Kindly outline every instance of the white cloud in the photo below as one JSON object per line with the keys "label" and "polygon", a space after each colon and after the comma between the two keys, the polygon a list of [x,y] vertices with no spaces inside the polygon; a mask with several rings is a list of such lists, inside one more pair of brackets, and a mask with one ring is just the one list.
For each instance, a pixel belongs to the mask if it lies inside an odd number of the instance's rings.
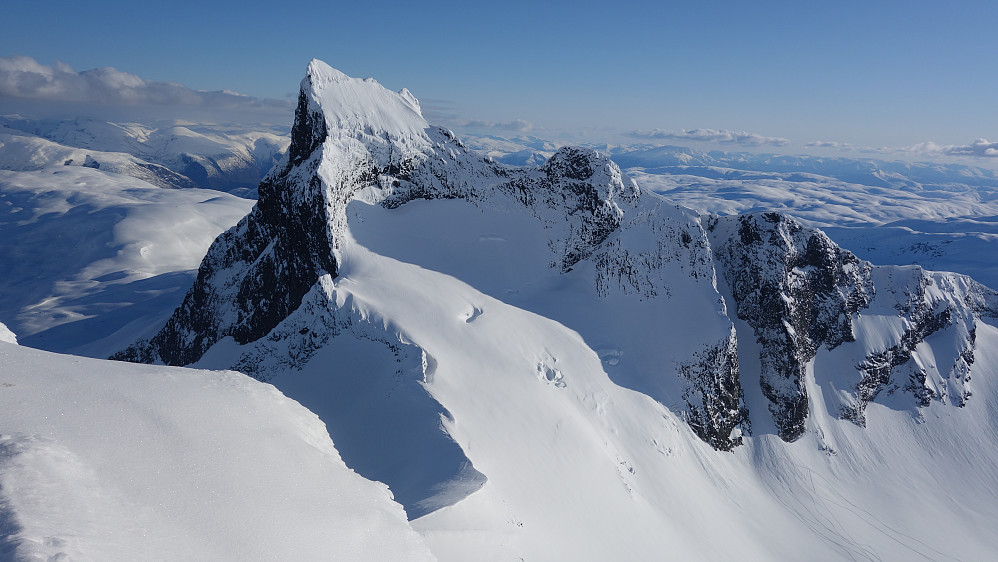
{"label": "white cloud", "polygon": [[280,100],[262,100],[228,91],[197,91],[177,83],[151,81],[110,67],[78,72],[65,63],[57,62],[51,66],[42,65],[30,57],[22,56],[0,57],[0,98],[39,100],[61,102],[76,102],[132,106],[194,106],[218,108],[246,109],[268,107],[288,106],[291,102]]}
{"label": "white cloud", "polygon": [[676,131],[658,129],[633,131],[625,134],[632,137],[654,139],[713,142],[728,144],[738,144],[752,146],[787,146],[790,141],[784,138],[774,137],[769,137],[749,132],[698,128],[689,130],[683,129]]}
{"label": "white cloud", "polygon": [[902,154],[921,157],[962,157],[985,158],[998,158],[998,142],[992,142],[982,138],[966,145],[942,145],[931,141],[919,143],[904,147],[891,147],[863,148],[862,152],[884,154]]}
{"label": "white cloud", "polygon": [[805,144],[804,146],[808,148],[827,148],[838,149],[842,151],[851,151],[856,148],[851,144],[834,141],[814,141]]}
{"label": "white cloud", "polygon": [[977,139],[977,140],[970,144],[966,145],[951,145],[941,147],[945,154],[952,156],[967,156],[991,158],[998,158],[998,142],[990,142],[986,139]]}
{"label": "white cloud", "polygon": [[462,127],[476,128],[497,129],[507,131],[522,132],[526,132],[530,131],[534,128],[534,124],[528,121],[521,119],[515,119],[511,121],[498,123],[494,122],[479,120],[472,120],[466,121],[461,124]]}

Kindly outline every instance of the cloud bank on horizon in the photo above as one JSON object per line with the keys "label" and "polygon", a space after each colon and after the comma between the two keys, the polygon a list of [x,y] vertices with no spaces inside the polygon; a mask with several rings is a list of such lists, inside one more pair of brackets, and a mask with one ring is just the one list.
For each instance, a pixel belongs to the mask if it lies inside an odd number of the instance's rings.
{"label": "cloud bank on horizon", "polygon": [[986,139],[981,138],[967,145],[941,145],[931,142],[920,143],[912,146],[899,149],[900,152],[926,155],[984,158],[998,158],[998,142],[991,142]]}
{"label": "cloud bank on horizon", "polygon": [[83,103],[131,106],[191,106],[226,109],[285,109],[291,107],[291,102],[284,100],[260,99],[230,91],[207,91],[193,90],[181,84],[148,80],[133,74],[108,67],[78,72],[65,63],[57,62],[50,66],[44,65],[27,56],[0,57],[0,99],[23,99],[39,101]]}
{"label": "cloud bank on horizon", "polygon": [[[59,104],[87,104],[122,107],[194,108],[217,111],[232,110],[262,114],[283,115],[293,109],[293,101],[255,98],[227,90],[215,91],[194,90],[178,83],[153,81],[109,66],[80,72],[62,61],[46,66],[27,56],[0,57],[0,101],[16,102],[22,100],[49,102]],[[903,156],[910,158],[970,158],[978,160],[998,159],[998,143],[982,138],[963,145],[944,145],[929,141],[901,147],[860,147],[845,142],[822,140],[809,142],[798,145],[804,148]],[[623,132],[626,137],[647,140],[713,143],[751,148],[788,148],[795,144],[789,139],[750,132],[708,128],[683,129],[673,130],[656,128]],[[514,133],[526,133],[536,129],[535,124],[522,118],[499,122],[476,119],[460,118],[448,110],[445,102],[437,102],[445,105],[430,112],[452,127]]]}
{"label": "cloud bank on horizon", "polygon": [[[953,158],[998,159],[998,143],[981,138],[964,145],[943,145],[929,141],[901,147],[858,147],[849,143],[834,141],[814,141],[803,144],[803,148],[820,149],[834,149],[844,152],[857,151],[868,154],[875,154],[905,156],[912,158]],[[791,140],[779,137],[771,137],[749,132],[712,129],[681,129],[674,131],[659,129],[628,131],[625,136],[641,139],[710,142],[729,145],[739,145],[747,147],[788,147],[793,144]]]}
{"label": "cloud bank on horizon", "polygon": [[507,122],[494,122],[482,120],[467,120],[460,123],[459,126],[463,127],[481,129],[490,129],[513,132],[524,133],[533,130],[534,124],[528,121],[521,119],[514,119]]}
{"label": "cloud bank on horizon", "polygon": [[627,135],[635,138],[708,142],[716,142],[724,144],[736,144],[750,146],[775,146],[780,147],[790,145],[789,139],[777,137],[770,137],[743,131],[738,132],[734,131],[702,128],[688,130],[682,129],[674,131],[659,129],[630,131]]}

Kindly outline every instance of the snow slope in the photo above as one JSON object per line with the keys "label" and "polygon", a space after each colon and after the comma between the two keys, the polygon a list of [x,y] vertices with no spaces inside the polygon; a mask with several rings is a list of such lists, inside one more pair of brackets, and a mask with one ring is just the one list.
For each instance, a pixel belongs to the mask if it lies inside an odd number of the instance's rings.
{"label": "snow slope", "polygon": [[723,219],[704,217],[641,190],[601,153],[564,148],[538,169],[513,169],[479,158],[448,132],[426,125],[411,94],[386,92],[372,80],[355,80],[313,60],[303,84],[289,153],[261,185],[258,206],[212,245],[184,302],[158,334],[119,353],[117,358],[242,369],[274,384],[323,418],[347,465],[390,486],[435,555],[444,560],[771,559],[987,559],[995,557],[998,488],[993,469],[998,456],[996,295],[965,277],[897,267],[874,268],[789,217],[768,213]]}
{"label": "snow slope", "polygon": [[28,346],[104,357],[150,327],[155,329],[180,301],[191,279],[190,269],[196,268],[212,240],[246,213],[253,202],[216,191],[195,189],[165,190],[128,176],[84,167],[62,165],[37,171],[21,172],[0,170],[0,235],[6,242],[0,246],[0,261],[5,269],[0,282],[0,315]]}
{"label": "snow slope", "polygon": [[[812,400],[805,435],[788,445],[760,423],[755,435],[728,454],[706,446],[672,409],[613,383],[607,373],[628,356],[600,355],[575,330],[488,296],[449,275],[372,253],[355,240],[349,240],[337,281],[325,280],[315,306],[328,301],[331,314],[351,319],[322,349],[293,367],[310,337],[288,338],[305,330],[314,335],[322,326],[310,305],[249,350],[225,339],[206,355],[201,365],[231,364],[237,357],[269,374],[276,385],[325,418],[335,440],[355,443],[343,456],[359,470],[373,459],[395,468],[380,473],[385,482],[413,489],[397,476],[421,468],[419,451],[432,457],[447,449],[430,430],[441,422],[473,467],[488,480],[472,495],[457,469],[435,468],[445,483],[434,490],[439,505],[451,493],[464,498],[412,521],[439,558],[447,560],[581,559],[791,559],[806,551],[809,559],[978,559],[992,556],[998,535],[992,525],[998,503],[992,466],[998,459],[993,395],[998,330],[979,324],[975,397],[960,409],[935,401],[923,409],[869,404],[865,429],[839,417],[829,384],[858,360],[820,351],[807,379]],[[447,412],[435,420],[433,404],[426,404],[421,417],[397,413],[400,406],[424,398],[422,388]],[[365,226],[380,231],[408,208],[396,212],[365,209]],[[438,215],[423,209],[427,224],[452,218],[446,209]],[[472,235],[464,244],[473,247],[484,242]],[[395,449],[393,439],[409,443],[409,449]],[[869,325],[886,319],[870,314]],[[379,433],[376,421],[389,422]]]}
{"label": "snow slope", "polygon": [[407,525],[404,513],[384,486],[365,480],[345,467],[318,417],[272,388],[238,373],[141,366],[48,353],[0,341],[0,560],[431,560],[431,556],[420,537]]}

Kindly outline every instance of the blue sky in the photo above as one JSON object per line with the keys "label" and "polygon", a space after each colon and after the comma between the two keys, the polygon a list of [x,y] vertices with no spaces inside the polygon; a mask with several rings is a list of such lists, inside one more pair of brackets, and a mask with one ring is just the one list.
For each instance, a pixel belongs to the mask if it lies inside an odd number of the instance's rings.
{"label": "blue sky", "polygon": [[750,133],[744,138],[767,147],[765,139],[787,139],[781,146],[788,151],[818,141],[854,147],[909,147],[930,141],[942,145],[968,145],[980,137],[998,141],[998,66],[995,62],[998,2],[853,1],[823,2],[799,1],[601,2],[510,2],[482,4],[471,2],[251,2],[217,4],[212,2],[42,2],[14,0],[5,4],[0,56],[26,55],[46,66],[62,60],[78,71],[109,66],[155,81],[179,82],[197,90],[231,90],[257,97],[284,98],[294,93],[309,58],[317,57],[353,76],[372,76],[390,88],[408,87],[420,98],[430,118],[456,127],[468,121],[503,124],[539,135],[564,133],[611,140],[629,131],[672,144],[696,144],[696,138],[723,138],[688,131],[695,129]]}

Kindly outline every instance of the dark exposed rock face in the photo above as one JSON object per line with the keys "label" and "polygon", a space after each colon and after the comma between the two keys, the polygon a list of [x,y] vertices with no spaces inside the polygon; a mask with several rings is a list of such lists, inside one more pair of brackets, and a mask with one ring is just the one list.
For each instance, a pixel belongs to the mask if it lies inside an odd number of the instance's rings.
{"label": "dark exposed rock face", "polygon": [[541,220],[551,227],[562,221],[568,229],[564,234],[549,241],[549,246],[557,258],[552,265],[564,272],[571,271],[575,264],[590,257],[610,235],[620,227],[626,209],[633,209],[638,199],[637,185],[625,178],[618,167],[606,155],[594,150],[575,147],[562,147],[538,169],[538,173],[515,175],[500,188],[528,208]]}
{"label": "dark exposed rock face", "polygon": [[731,338],[716,346],[710,346],[695,354],[692,361],[679,365],[679,374],[690,383],[682,397],[688,407],[687,421],[698,436],[716,449],[728,451],[742,443],[742,429],[750,433],[751,427],[747,409],[744,405],[744,395],[740,381],[737,354],[737,341],[733,333]]}
{"label": "dark exposed rock face", "polygon": [[714,225],[717,259],[734,297],[737,315],[751,326],[760,345],[762,373],[760,383],[781,438],[791,442],[802,435],[808,410],[808,398],[804,382],[805,367],[822,344],[830,349],[854,339],[852,328],[852,315],[867,305],[874,294],[869,265],[832,243],[821,231],[804,227],[786,215],[767,213],[720,218]]}
{"label": "dark exposed rock face", "polygon": [[[933,399],[962,406],[971,395],[968,385],[976,342],[976,320],[996,316],[998,293],[961,275],[927,272],[918,267],[873,266],[834,244],[820,230],[804,227],[789,216],[767,213],[713,219],[710,224],[716,260],[729,286],[738,317],[751,327],[760,346],[761,388],[781,438],[792,442],[803,434],[809,405],[804,371],[822,346],[831,351],[844,344],[864,346],[866,356],[855,365],[856,379],[849,373],[838,373],[835,389],[852,391],[841,394],[840,416],[865,427],[867,405],[879,397],[904,393],[913,399],[915,407],[926,407]],[[950,338],[956,351],[951,358],[944,352],[935,352],[933,371],[927,371],[914,357],[920,344],[932,337]],[[897,330],[896,336],[885,333],[879,336],[890,343],[880,348],[868,341],[855,342],[854,323],[859,314],[874,316],[879,330]]]}
{"label": "dark exposed rock face", "polygon": [[324,120],[321,115],[310,114],[306,98],[300,97],[291,148],[285,165],[268,176],[259,186],[260,199],[251,212],[234,227],[215,240],[200,266],[195,283],[162,330],[149,341],[138,343],[114,355],[112,359],[145,362],[161,361],[170,365],[186,365],[198,361],[208,349],[223,337],[231,336],[239,343],[248,343],[265,335],[299,306],[302,298],[323,273],[336,274],[336,263],[332,253],[333,244],[321,185],[315,174],[319,161],[317,149],[326,135]]}
{"label": "dark exposed rock face", "polygon": [[620,182],[620,170],[605,156],[595,151],[566,146],[557,152],[539,170],[544,174],[536,182],[532,192],[542,194],[547,206],[563,211],[568,218],[570,227],[569,232],[559,249],[563,256],[560,265],[562,271],[568,271],[579,261],[586,258],[620,226],[623,213],[616,203],[634,203],[637,197],[636,185]]}

